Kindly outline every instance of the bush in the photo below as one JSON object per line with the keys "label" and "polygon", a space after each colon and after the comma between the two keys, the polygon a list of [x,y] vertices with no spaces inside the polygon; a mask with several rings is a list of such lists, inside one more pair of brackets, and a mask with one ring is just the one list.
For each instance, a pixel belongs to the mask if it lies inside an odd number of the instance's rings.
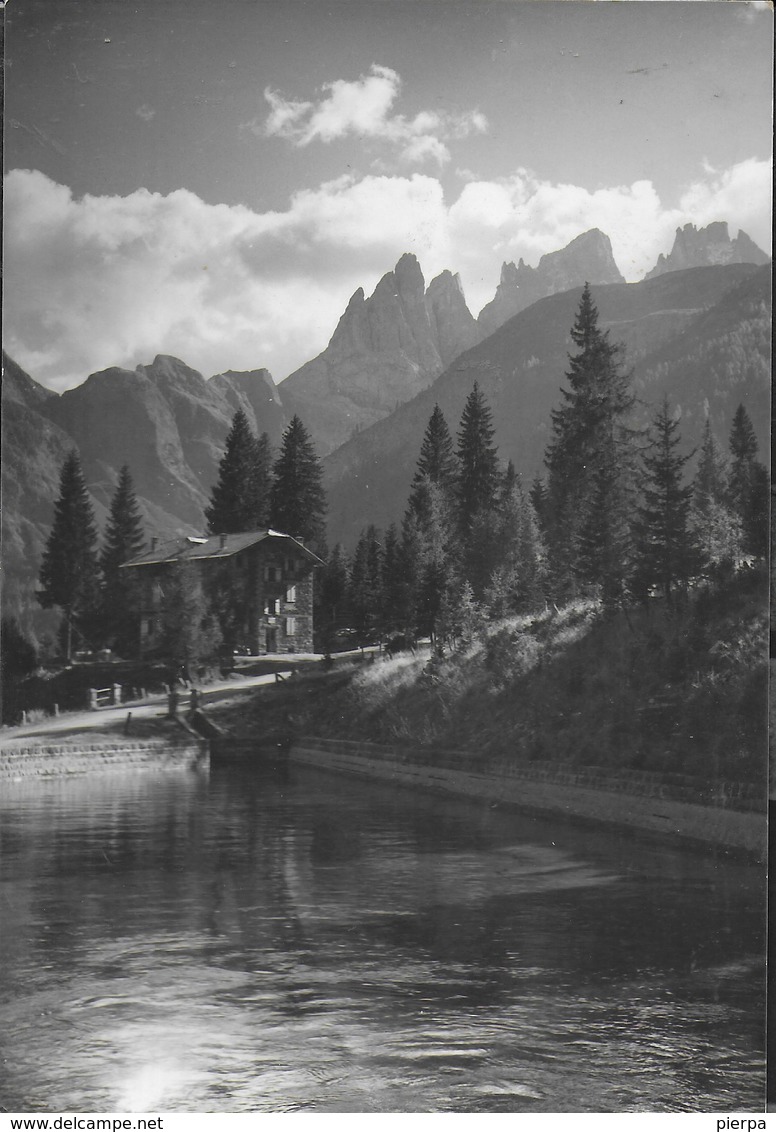
{"label": "bush", "polygon": [[541,652],[540,645],[533,636],[513,629],[502,629],[488,638],[485,647],[484,664],[486,669],[490,674],[494,685],[501,688],[505,687],[537,666]]}

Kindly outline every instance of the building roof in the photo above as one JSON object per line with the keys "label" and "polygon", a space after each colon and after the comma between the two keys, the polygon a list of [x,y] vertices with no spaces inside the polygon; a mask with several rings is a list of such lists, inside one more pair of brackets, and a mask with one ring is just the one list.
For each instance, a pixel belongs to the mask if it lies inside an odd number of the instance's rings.
{"label": "building roof", "polygon": [[122,568],[140,566],[170,564],[189,561],[214,560],[229,558],[259,543],[267,541],[289,543],[307,559],[315,564],[322,564],[322,560],[298,540],[289,535],[268,528],[236,534],[179,537],[172,540],[162,541],[122,564]]}

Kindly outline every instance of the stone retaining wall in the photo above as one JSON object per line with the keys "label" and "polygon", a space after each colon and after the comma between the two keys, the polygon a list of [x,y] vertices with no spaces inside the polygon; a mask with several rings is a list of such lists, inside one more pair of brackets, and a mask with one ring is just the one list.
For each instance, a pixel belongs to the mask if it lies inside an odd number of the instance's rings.
{"label": "stone retaining wall", "polygon": [[766,846],[766,802],[764,796],[758,809],[748,787],[741,784],[721,784],[714,792],[704,783],[708,796],[716,795],[713,803],[700,797],[696,785],[694,797],[688,781],[671,783],[654,774],[627,772],[619,775],[603,770],[557,766],[520,766],[503,761],[473,763],[473,756],[462,752],[420,752],[396,747],[310,737],[298,740],[291,748],[291,760],[325,770],[387,781],[396,785],[409,786],[635,828],[688,841],[737,849],[764,859]]}
{"label": "stone retaining wall", "polygon": [[0,750],[0,780],[12,780],[24,778],[90,774],[111,772],[121,769],[158,769],[207,766],[210,760],[207,741],[191,738],[179,744],[163,741],[65,744],[41,743],[10,747]]}

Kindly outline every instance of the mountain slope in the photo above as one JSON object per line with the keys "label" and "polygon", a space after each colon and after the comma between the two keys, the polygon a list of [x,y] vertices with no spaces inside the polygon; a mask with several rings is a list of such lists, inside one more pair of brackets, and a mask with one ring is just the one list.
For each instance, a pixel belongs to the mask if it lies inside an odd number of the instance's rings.
{"label": "mountain slope", "polygon": [[27,631],[51,628],[53,615],[39,609],[34,597],[42,552],[51,524],[62,464],[70,449],[78,449],[98,523],[102,529],[122,464],[129,464],[148,536],[193,533],[203,530],[204,513],[234,412],[241,407],[255,432],[267,431],[273,443],[278,444],[286,419],[275,385],[266,370],[218,375],[209,381],[179,360],[159,355],[152,364],[131,371],[114,368],[91,375],[83,384],[59,396],[41,387],[10,359],[5,358],[3,388],[3,612],[19,617]]}
{"label": "mountain slope", "polygon": [[[429,388],[381,422],[354,438],[323,462],[329,499],[329,541],[352,545],[362,526],[371,521],[381,527],[401,518],[424,431],[435,403],[440,405],[454,433],[472,384],[477,379],[492,409],[501,459],[512,459],[527,480],[544,471],[543,456],[549,437],[551,408],[557,405],[571,343],[569,334],[582,290],[577,289],[540,300],[459,358]],[[655,405],[665,390],[696,427],[706,398],[709,402],[713,426],[726,446],[731,397],[752,405],[763,445],[768,426],[760,407],[770,385],[766,379],[769,272],[746,264],[669,273],[646,282],[598,287],[593,292],[604,326],[610,327],[613,340],[625,343],[628,364],[635,365],[635,388]],[[738,378],[724,377],[727,393],[722,394],[722,374],[707,365],[708,383],[701,372],[684,378],[683,365],[692,357],[710,356],[732,342],[736,331],[745,340],[750,331],[745,324],[753,314],[759,330]],[[735,288],[743,283],[746,300],[735,300]],[[649,418],[653,405],[641,408],[641,420]],[[697,441],[697,435],[686,435],[688,445]]]}
{"label": "mountain slope", "polygon": [[87,484],[98,499],[107,504],[113,491],[116,471],[125,463],[130,466],[138,494],[168,513],[169,521],[198,528],[215,479],[225,437],[236,409],[243,408],[253,429],[269,431],[273,442],[277,443],[285,420],[277,395],[270,399],[266,370],[250,374],[223,374],[210,381],[177,359],[158,355],[152,364],[130,371],[113,368],[92,375],[81,385],[64,393],[54,402],[47,403],[48,416],[72,436],[80,452]]}

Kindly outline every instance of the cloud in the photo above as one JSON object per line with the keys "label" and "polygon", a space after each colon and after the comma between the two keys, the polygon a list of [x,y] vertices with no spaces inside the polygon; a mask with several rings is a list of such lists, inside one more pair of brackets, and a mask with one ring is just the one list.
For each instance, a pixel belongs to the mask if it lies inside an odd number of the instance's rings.
{"label": "cloud", "polygon": [[156,113],[155,109],[147,104],[142,104],[136,111],[136,115],[146,122],[150,121],[154,118]]}
{"label": "cloud", "polygon": [[754,159],[747,159],[726,170],[716,170],[707,164],[705,168],[706,178],[687,187],[680,200],[680,208],[699,226],[718,220],[726,219],[731,222],[732,236],[740,226],[765,250],[770,250],[770,227],[763,223],[761,214],[763,202],[770,199],[773,172],[771,163]]}
{"label": "cloud", "polygon": [[127,196],[75,196],[38,171],[13,170],[5,181],[6,234],[5,349],[37,379],[56,389],[68,388],[98,369],[149,362],[157,352],[174,354],[207,375],[229,369],[268,367],[279,380],[325,347],[351,294],[361,285],[368,293],[405,250],[416,253],[427,281],[446,267],[460,272],[470,307],[475,313],[493,297],[502,261],[523,257],[530,265],[593,226],[609,234],[618,266],[627,280],[639,279],[672,244],[675,228],[689,221],[699,225],[727,219],[733,234],[742,226],[762,248],[770,248],[770,163],[749,159],[727,170],[702,170],[675,206],[666,208],[649,180],[591,191],[576,185],[550,182],[523,168],[500,180],[468,179],[453,200],[446,200],[439,178],[423,174],[344,176],[293,195],[286,210],[260,213],[243,206],[209,205],[185,189],[165,195],[139,190]]}
{"label": "cloud", "polygon": [[398,146],[401,158],[409,164],[432,160],[441,166],[450,160],[450,152],[445,141],[487,131],[487,118],[477,110],[459,114],[423,110],[411,118],[391,112],[401,91],[401,79],[397,71],[374,63],[369,72],[354,81],[336,80],[322,85],[323,95],[317,103],[287,99],[277,91],[267,88],[264,95],[271,108],[262,131],[265,135],[285,138],[298,147],[305,147],[315,140],[327,143],[352,135],[365,139],[381,140]]}
{"label": "cloud", "polygon": [[700,227],[716,220],[728,220],[733,235],[742,226],[762,249],[771,248],[771,162],[749,159],[721,172],[705,166],[698,180],[685,188],[677,206],[666,208],[650,180],[591,191],[580,186],[546,181],[521,168],[510,177],[495,181],[468,180],[448,212],[450,245],[458,254],[455,263],[464,280],[472,307],[476,306],[487,289],[479,284],[477,274],[486,257],[501,261],[521,257],[534,266],[543,253],[561,248],[582,232],[596,226],[610,237],[616,262],[627,281],[638,280],[655,264],[658,254],[671,249],[676,228],[690,221]]}

